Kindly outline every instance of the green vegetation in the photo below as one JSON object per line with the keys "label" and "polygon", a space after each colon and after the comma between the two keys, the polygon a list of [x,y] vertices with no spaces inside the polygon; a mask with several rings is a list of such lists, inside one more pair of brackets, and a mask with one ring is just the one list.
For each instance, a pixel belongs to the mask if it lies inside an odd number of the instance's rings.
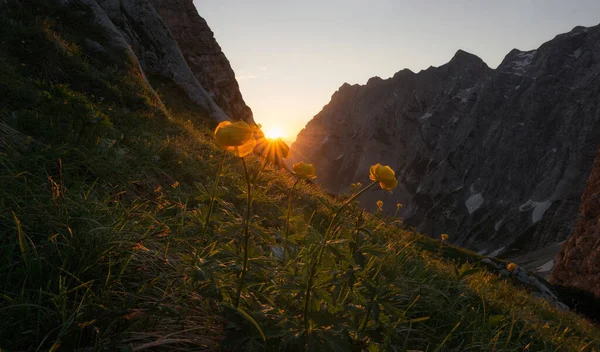
{"label": "green vegetation", "polygon": [[397,220],[363,212],[355,201],[331,198],[317,187],[269,166],[259,157],[245,156],[246,172],[240,158],[221,150],[213,141],[214,124],[165,85],[168,110],[147,86],[131,58],[91,50],[90,41],[104,43],[102,33],[90,27],[85,16],[39,1],[26,8],[12,7],[0,15],[0,350],[70,351],[77,350],[122,351],[160,350],[407,351],[592,351],[600,349],[600,330],[572,313],[562,312],[512,283],[510,277],[487,271],[477,255],[404,229]]}

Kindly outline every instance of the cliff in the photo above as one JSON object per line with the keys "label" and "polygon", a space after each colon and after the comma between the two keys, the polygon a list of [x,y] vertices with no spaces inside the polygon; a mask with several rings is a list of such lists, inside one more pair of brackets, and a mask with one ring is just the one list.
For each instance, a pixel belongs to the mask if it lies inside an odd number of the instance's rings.
{"label": "cliff", "polygon": [[573,234],[564,245],[556,260],[556,264],[552,276],[552,281],[558,284],[590,292],[600,299],[600,182],[600,151],[596,158],[593,169],[582,197],[582,201],[579,218]]}
{"label": "cliff", "polygon": [[351,182],[369,182],[363,170],[377,162],[390,165],[396,169],[400,185],[397,190],[383,197],[372,192],[363,199],[363,204],[373,210],[376,199],[384,200],[384,210],[392,214],[398,201],[404,205],[400,214],[408,225],[415,226],[418,231],[435,236],[447,232],[454,243],[491,255],[497,255],[513,251],[527,251],[564,240],[571,234],[584,188],[600,141],[600,113],[598,103],[600,91],[600,27],[578,27],[549,41],[536,50],[526,51],[512,50],[494,71],[475,56],[459,50],[447,65],[429,68],[418,73],[402,70],[389,79],[371,78],[366,85],[342,85],[325,107],[306,125],[291,148],[294,162],[300,159],[315,163],[319,173],[319,182],[330,191],[343,193]]}
{"label": "cliff", "polygon": [[[146,76],[159,78],[163,82],[171,82],[183,92],[194,103],[206,111],[215,119],[219,121],[231,119],[253,122],[252,113],[243,100],[233,71],[227,59],[221,50],[205,20],[198,15],[192,1],[130,0],[63,0],[63,5],[74,7],[82,4],[91,10],[91,18],[94,23],[103,25],[108,42],[117,44],[114,48],[125,52],[136,60]],[[100,50],[104,50],[100,44],[94,43]]]}
{"label": "cliff", "polygon": [[210,96],[227,115],[235,120],[253,121],[252,112],[243,99],[233,71],[228,60],[222,51],[206,21],[197,12],[192,0],[152,0],[154,6],[176,40],[183,55],[192,72],[199,82],[208,92]]}

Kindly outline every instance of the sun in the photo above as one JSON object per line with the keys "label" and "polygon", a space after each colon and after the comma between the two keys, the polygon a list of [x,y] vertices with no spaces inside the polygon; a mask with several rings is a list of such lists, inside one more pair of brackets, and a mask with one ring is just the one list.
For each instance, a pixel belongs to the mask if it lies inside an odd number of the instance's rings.
{"label": "sun", "polygon": [[283,138],[284,137],[284,133],[283,132],[280,128],[276,127],[269,127],[264,130],[264,134],[266,138],[271,139]]}

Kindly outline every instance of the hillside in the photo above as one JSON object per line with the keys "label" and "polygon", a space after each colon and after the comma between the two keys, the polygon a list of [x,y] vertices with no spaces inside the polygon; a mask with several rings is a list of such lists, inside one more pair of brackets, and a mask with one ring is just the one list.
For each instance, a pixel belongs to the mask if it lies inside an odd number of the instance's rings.
{"label": "hillside", "polygon": [[[599,351],[600,328],[555,303],[539,298],[542,293],[520,283],[536,279],[518,268],[508,272],[505,262],[493,260],[408,230],[395,216],[366,212],[347,194],[333,198],[312,182],[301,181],[255,154],[241,158],[222,150],[215,142],[214,130],[225,109],[217,105],[229,100],[212,99],[194,75],[169,76],[182,60],[169,67],[145,66],[141,47],[124,45],[111,22],[98,22],[96,1],[0,1],[0,291],[0,351],[207,351],[211,350],[328,351]],[[371,186],[382,197],[386,194],[376,183],[352,189],[354,195]],[[317,179],[326,178],[327,170],[317,168]],[[122,2],[139,6],[147,1]]]}
{"label": "hillside", "polygon": [[[359,171],[375,162],[393,165],[399,176],[400,188],[380,199],[389,204],[403,203],[400,215],[420,232],[436,236],[448,232],[453,243],[487,254],[510,256],[552,246],[567,239],[572,232],[577,217],[582,195],[600,142],[600,115],[598,103],[600,88],[600,26],[586,28],[578,27],[545,43],[535,50],[526,51],[512,50],[496,69],[491,69],[478,57],[460,50],[447,64],[415,73],[405,69],[388,79],[372,78],[364,85],[342,85],[323,109],[306,125],[291,148],[292,159],[312,162],[328,176],[319,181],[326,190],[343,193],[350,182],[365,182],[365,176]],[[362,199],[372,211],[379,194],[370,194]],[[383,209],[389,213],[395,212],[394,206]]]}

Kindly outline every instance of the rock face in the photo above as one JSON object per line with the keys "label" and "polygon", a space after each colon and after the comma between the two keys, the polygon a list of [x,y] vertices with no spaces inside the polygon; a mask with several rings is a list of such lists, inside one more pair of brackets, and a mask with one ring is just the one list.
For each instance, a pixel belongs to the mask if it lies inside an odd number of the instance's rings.
{"label": "rock face", "polygon": [[81,3],[88,6],[91,11],[93,20],[106,30],[107,42],[115,49],[120,49],[137,61],[146,76],[153,76],[172,82],[188,96],[190,100],[205,110],[217,121],[243,119],[253,123],[252,113],[243,100],[230,65],[215,40],[207,24],[197,13],[191,1],[109,0],[61,0],[67,6],[77,6]]}
{"label": "rock face", "polygon": [[600,299],[600,150],[595,161],[594,166],[583,195],[579,218],[574,233],[568,240],[556,260],[556,265],[552,277],[552,282],[592,293]]}
{"label": "rock face", "polygon": [[560,35],[533,51],[512,50],[494,71],[477,57],[459,50],[450,62],[440,67],[431,67],[418,73],[402,70],[389,79],[371,78],[366,85],[342,85],[329,102],[307,125],[291,148],[292,161],[303,160],[316,164],[320,183],[332,192],[345,192],[351,182],[368,183],[368,166],[378,162],[392,166],[397,172],[400,187],[388,194],[380,190],[368,192],[362,199],[364,206],[373,209],[378,198],[384,201],[384,211],[394,212],[398,201],[404,205],[400,213],[407,223],[421,232],[436,236],[447,232],[454,243],[494,256],[512,250],[526,251],[564,240],[571,234],[583,191],[600,141],[600,26],[588,28],[578,27],[568,33]]}
{"label": "rock face", "polygon": [[158,12],[176,40],[186,60],[188,65],[199,82],[209,93],[211,97],[232,119],[237,120],[253,121],[252,111],[246,105],[239,90],[235,75],[228,61],[214,37],[213,33],[206,22],[197,12],[192,0],[151,0]]}

